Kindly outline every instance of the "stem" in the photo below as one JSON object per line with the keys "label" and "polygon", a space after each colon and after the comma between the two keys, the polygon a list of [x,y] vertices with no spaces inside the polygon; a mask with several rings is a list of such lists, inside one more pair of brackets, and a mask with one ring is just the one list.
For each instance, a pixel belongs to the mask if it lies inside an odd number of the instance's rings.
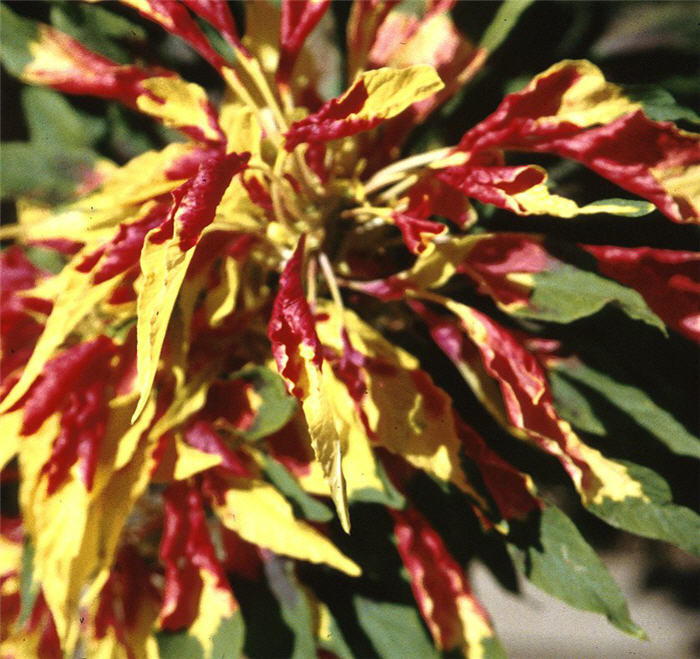
{"label": "stem", "polygon": [[243,68],[250,77],[258,89],[268,106],[272,110],[280,132],[286,131],[288,127],[281,109],[261,69],[258,61],[254,58],[248,59],[240,54],[240,51],[236,51],[238,60]]}
{"label": "stem", "polygon": [[324,252],[320,252],[318,256],[318,260],[326,282],[328,286],[335,305],[337,306],[343,319],[344,313],[344,307],[335,276],[328,258]]}
{"label": "stem", "polygon": [[398,198],[402,192],[413,186],[418,180],[418,174],[411,174],[398,182],[390,188],[384,191],[379,195],[379,199],[383,201],[387,201],[393,198]]}
{"label": "stem", "polygon": [[243,102],[247,106],[256,114],[260,123],[264,128],[267,135],[274,135],[277,131],[275,126],[271,123],[269,119],[257,104],[246,88],[243,84],[238,75],[234,70],[228,67],[223,67],[222,73],[226,81],[234,92]]}
{"label": "stem", "polygon": [[373,175],[365,185],[365,193],[370,194],[403,177],[403,172],[412,169],[419,168],[441,159],[450,154],[454,147],[445,147],[428,152],[414,155],[396,162],[380,170]]}

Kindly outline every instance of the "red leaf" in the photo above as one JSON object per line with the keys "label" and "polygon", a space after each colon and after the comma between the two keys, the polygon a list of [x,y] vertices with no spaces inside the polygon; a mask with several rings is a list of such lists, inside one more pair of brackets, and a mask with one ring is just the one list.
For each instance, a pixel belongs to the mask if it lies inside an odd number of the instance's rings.
{"label": "red leaf", "polygon": [[276,76],[277,82],[285,85],[289,84],[294,65],[306,39],[328,8],[331,0],[282,0],[282,6],[280,32],[280,54]]}
{"label": "red leaf", "polygon": [[184,433],[184,437],[187,443],[203,452],[221,456],[222,461],[218,467],[225,469],[228,474],[238,477],[248,477],[252,475],[250,469],[246,466],[244,458],[237,452],[231,449],[226,442],[216,431],[208,421],[198,420],[188,425]]}
{"label": "red leaf", "polygon": [[142,69],[136,66],[120,65],[87,49],[71,37],[47,25],[39,25],[39,45],[45,53],[52,53],[51,60],[43,57],[29,63],[22,73],[22,78],[32,83],[46,85],[65,93],[82,94],[117,100],[131,108],[136,108],[136,99],[143,91],[140,82],[153,76],[168,76],[173,74],[163,69]]}
{"label": "red leaf", "polygon": [[514,272],[535,274],[546,270],[558,261],[549,255],[542,245],[540,240],[524,234],[512,234],[500,233],[484,237],[477,242],[470,251],[467,258],[457,269],[458,273],[466,274],[478,283],[480,293],[489,295],[502,304],[508,305],[517,302],[527,303],[530,292],[508,279],[507,275]]}
{"label": "red leaf", "polygon": [[153,238],[154,243],[172,238],[175,227],[178,236],[181,250],[185,252],[197,243],[204,228],[213,221],[217,207],[233,176],[244,170],[251,155],[247,152],[242,154],[232,153],[227,155],[220,151],[215,151],[208,154],[201,160],[196,174],[182,185],[172,192],[173,199],[169,216]]}
{"label": "red leaf", "polygon": [[[586,75],[595,78],[596,73],[582,63],[568,62],[557,66],[520,92],[507,95],[495,112],[466,133],[457,148],[470,155],[469,164],[453,169],[466,179],[461,183],[446,170],[444,179],[470,195],[489,203],[500,204],[487,198],[494,183],[504,179],[504,171],[488,172],[474,180],[475,173],[496,163],[476,163],[479,156],[499,158],[500,150],[523,150],[557,154],[577,161],[620,186],[652,202],[671,219],[678,222],[698,220],[700,213],[687,186],[679,180],[680,172],[692,165],[700,166],[700,141],[696,135],[678,130],[673,124],[652,121],[630,103],[630,111],[599,126],[591,127],[594,123],[601,123],[583,103],[578,113],[571,113],[563,95]],[[605,101],[614,98],[614,94],[600,89]]]}
{"label": "red leaf", "polygon": [[350,136],[377,126],[383,120],[380,116],[366,119],[356,118],[349,118],[351,114],[356,114],[361,110],[368,98],[368,93],[363,81],[359,80],[341,97],[332,99],[327,102],[315,113],[304,118],[292,124],[285,136],[285,148],[291,152],[297,145],[307,142],[323,142]]}
{"label": "red leaf", "polygon": [[[28,392],[24,408],[22,435],[32,435],[51,414],[59,410],[68,400],[70,394],[81,391],[88,381],[84,374],[90,373],[92,377],[104,379],[104,369],[114,353],[115,346],[108,337],[101,335],[95,339],[77,345],[52,358],[45,366],[41,376]],[[96,369],[96,373],[91,369]]]}
{"label": "red leaf", "polygon": [[286,379],[289,392],[301,399],[305,396],[306,380],[303,350],[309,351],[311,361],[320,369],[323,361],[321,346],[315,328],[314,319],[304,293],[302,282],[302,265],[304,254],[305,236],[302,234],[294,253],[286,265],[280,277],[278,292],[274,302],[270,321],[268,327],[268,334],[279,372]]}
{"label": "red leaf", "polygon": [[183,3],[191,10],[203,18],[216,27],[228,42],[239,49],[246,51],[240,41],[234,20],[229,8],[228,3],[221,0],[183,0]]}
{"label": "red leaf", "polygon": [[[146,7],[141,3],[132,3],[132,0],[122,0],[126,5],[131,5],[145,17],[155,22],[171,33],[182,38],[207,61],[215,68],[219,70],[226,65],[225,61],[212,47],[204,34],[183,5],[172,0],[144,0]],[[217,10],[208,6],[219,3],[196,0],[191,2],[193,10],[199,12],[208,20],[215,17],[219,20],[225,12],[222,8]]]}
{"label": "red leaf", "polygon": [[583,246],[597,259],[600,272],[605,275],[635,289],[642,295],[649,306],[664,322],[689,338],[700,344],[700,253],[659,249],[647,247],[633,248],[625,248],[613,246]]}
{"label": "red leaf", "polygon": [[527,478],[510,464],[493,451],[475,431],[460,420],[459,431],[467,456],[476,463],[483,479],[503,518],[507,520],[515,518],[522,519],[526,517],[534,510],[538,510],[543,506],[540,502],[530,491]]}
{"label": "red leaf", "polygon": [[151,581],[153,573],[135,547],[126,544],[120,550],[109,577],[102,589],[94,619],[95,638],[99,639],[105,637],[111,627],[119,642],[126,648],[127,656],[131,657],[135,648],[130,647],[129,634],[136,631],[140,622],[139,614],[143,607],[156,607],[160,599],[160,594]]}
{"label": "red leaf", "polygon": [[0,337],[2,345],[0,360],[0,380],[4,384],[10,374],[27,362],[43,329],[43,325],[37,320],[31,312],[49,314],[52,304],[47,300],[19,295],[18,292],[34,287],[40,278],[48,274],[31,263],[18,246],[12,246],[0,253]]}
{"label": "red leaf", "polygon": [[490,630],[487,614],[473,595],[463,570],[449,553],[440,536],[422,515],[414,509],[403,511],[391,510],[398,551],[411,579],[411,587],[422,616],[426,622],[438,648],[447,650],[467,644],[465,634],[464,605],[460,600],[468,602],[472,614],[480,618],[486,630]]}
{"label": "red leaf", "polygon": [[209,533],[201,497],[198,491],[183,482],[171,484],[164,494],[165,505],[164,512],[165,518],[163,534],[160,549],[160,557],[165,566],[165,579],[161,625],[163,629],[173,631],[190,625],[197,616],[200,595],[203,584],[199,571],[204,570],[215,576],[217,588],[231,592],[222,568],[217,558]]}

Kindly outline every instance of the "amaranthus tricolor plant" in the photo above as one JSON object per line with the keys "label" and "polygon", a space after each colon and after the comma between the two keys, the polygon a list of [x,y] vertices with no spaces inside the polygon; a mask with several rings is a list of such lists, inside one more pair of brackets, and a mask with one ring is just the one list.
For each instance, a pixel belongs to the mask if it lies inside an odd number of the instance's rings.
{"label": "amaranthus tricolor plant", "polygon": [[[65,165],[41,200],[25,171],[15,222],[2,227],[2,480],[6,493],[1,529],[2,657],[430,656],[455,653],[474,658],[503,656],[489,616],[472,592],[465,570],[470,555],[486,554],[576,607],[602,613],[619,629],[641,638],[620,590],[572,521],[544,491],[532,463],[566,475],[585,509],[614,527],[699,553],[699,516],[673,501],[669,487],[639,452],[632,461],[617,458],[616,437],[597,425],[585,397],[591,391],[631,414],[671,454],[700,458],[700,440],[643,394],[589,365],[563,328],[614,307],[628,330],[700,339],[696,253],[692,251],[579,243],[528,231],[490,230],[487,220],[494,207],[516,216],[546,216],[564,224],[579,216],[623,216],[631,232],[642,216],[658,209],[670,223],[697,223],[700,217],[700,147],[697,135],[661,120],[587,60],[560,61],[511,94],[453,144],[411,138],[478,74],[528,2],[505,2],[477,45],[460,33],[450,16],[455,0],[426,0],[424,4],[355,0],[347,17],[346,58],[334,62],[315,38],[330,15],[328,1],[245,2],[244,31],[224,0],[123,0],[122,5],[59,4],[51,27],[2,9],[3,64],[24,83],[115,101],[152,118],[172,144],[134,156],[121,166],[65,150]],[[205,60],[220,77],[215,95],[168,69],[140,61],[125,64],[118,40],[144,33],[145,19],[178,38]],[[617,197],[575,202],[549,185],[545,163],[576,162],[620,191]],[[57,143],[72,129],[76,144],[88,144],[91,126],[54,93],[31,89],[54,103]],[[51,125],[30,121],[30,130],[51,135]],[[348,82],[333,98],[328,83]]]}

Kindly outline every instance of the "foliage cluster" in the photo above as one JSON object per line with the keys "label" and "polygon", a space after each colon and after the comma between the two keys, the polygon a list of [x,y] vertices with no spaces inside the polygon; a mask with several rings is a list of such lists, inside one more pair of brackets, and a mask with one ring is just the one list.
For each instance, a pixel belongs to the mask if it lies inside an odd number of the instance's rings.
{"label": "foliage cluster", "polygon": [[[686,379],[700,334],[698,255],[689,244],[700,217],[700,143],[692,128],[699,118],[659,88],[616,85],[586,59],[565,59],[528,79],[502,77],[504,97],[478,116],[480,98],[491,98],[499,48],[520,17],[540,8],[525,0],[491,3],[356,1],[225,2],[217,0],[123,0],[119,3],[42,2],[43,21],[18,4],[2,6],[2,65],[21,82],[29,139],[3,145],[3,198],[16,201],[17,222],[3,225],[0,390],[3,513],[1,518],[2,656],[199,657],[503,656],[496,632],[469,583],[465,565],[477,556],[508,586],[521,576],[573,606],[603,614],[619,629],[642,639],[618,587],[575,523],[596,518],[618,529],[700,553],[700,525],[682,476],[700,455]],[[633,32],[624,17],[597,52],[613,52]]]}

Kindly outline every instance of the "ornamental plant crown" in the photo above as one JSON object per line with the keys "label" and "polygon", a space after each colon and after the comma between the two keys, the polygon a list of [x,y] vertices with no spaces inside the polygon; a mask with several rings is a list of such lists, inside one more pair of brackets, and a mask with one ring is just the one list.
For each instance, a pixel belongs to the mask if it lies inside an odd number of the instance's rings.
{"label": "ornamental plant crown", "polygon": [[[619,629],[642,638],[619,589],[571,520],[550,500],[503,442],[473,429],[466,395],[479,402],[497,426],[566,474],[586,510],[615,527],[698,553],[699,516],[672,501],[666,482],[649,468],[609,456],[581,437],[572,424],[591,435],[575,396],[553,395],[553,383],[581,382],[626,410],[633,396],[590,366],[553,330],[615,306],[635,326],[700,339],[695,272],[699,256],[689,251],[568,243],[568,251],[554,249],[543,233],[486,230],[479,216],[494,207],[518,216],[561,218],[606,214],[635,219],[657,209],[672,223],[699,222],[700,148],[697,135],[646,115],[645,107],[588,61],[567,59],[542,72],[451,145],[411,150],[411,135],[479,72],[528,2],[504,3],[478,46],[462,35],[449,15],[455,0],[427,0],[421,11],[375,0],[353,3],[347,22],[346,91],[328,95],[330,58],[311,41],[329,16],[329,1],[246,2],[243,37],[226,2],[214,0],[122,0],[127,10],[85,4],[70,8],[118,37],[143,30],[139,14],[186,43],[221,76],[220,99],[170,70],[98,54],[59,10],[57,28],[2,10],[4,65],[25,83],[115,101],[158,121],[173,142],[117,165],[103,158],[69,157],[71,187],[50,190],[51,205],[28,192],[17,201],[18,222],[3,227],[2,278],[2,480],[17,489],[17,511],[4,503],[2,526],[3,657],[41,656],[202,657],[273,654],[283,647],[261,637],[275,620],[293,636],[294,657],[409,656],[455,651],[471,658],[503,655],[492,624],[466,579],[464,542],[489,546],[539,587],[579,608],[603,613]],[[576,162],[619,188],[621,197],[581,203],[552,191],[540,153]],[[700,458],[699,440],[635,389],[647,411],[639,419],[671,453]],[[457,510],[471,537],[447,530],[442,506]],[[73,116],[60,96],[48,96],[65,115],[64,130]],[[87,120],[75,129],[79,140],[91,129]]]}

